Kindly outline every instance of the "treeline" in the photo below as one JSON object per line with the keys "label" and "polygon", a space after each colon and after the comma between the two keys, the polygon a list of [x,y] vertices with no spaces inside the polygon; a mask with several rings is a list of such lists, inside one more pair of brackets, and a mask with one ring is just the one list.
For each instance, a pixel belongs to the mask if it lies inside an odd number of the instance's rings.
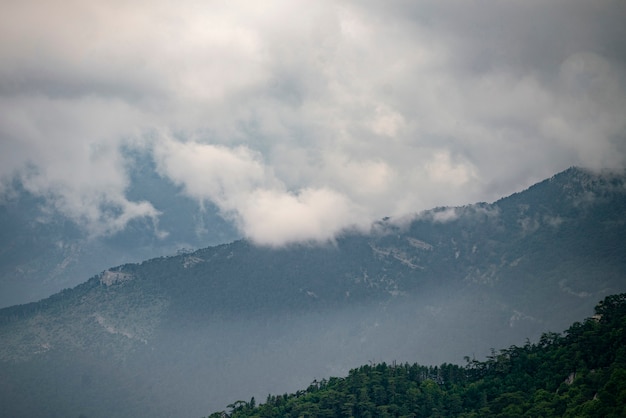
{"label": "treeline", "polygon": [[347,377],[316,381],[305,390],[290,394],[268,396],[265,403],[257,405],[253,397],[250,402],[238,401],[228,406],[229,410],[211,414],[209,418],[276,417],[554,417],[626,417],[626,293],[608,297],[596,306],[595,315],[581,323],[574,323],[564,334],[545,333],[538,342],[492,352],[484,362],[466,358],[466,366],[446,364],[433,367],[404,364],[379,364],[363,366],[350,372]]}
{"label": "treeline", "polygon": [[46,312],[62,311],[69,308],[92,288],[100,286],[100,274],[91,278],[87,281],[73,288],[67,288],[46,298],[36,302],[32,302],[3,308],[0,308],[0,326],[12,323]]}

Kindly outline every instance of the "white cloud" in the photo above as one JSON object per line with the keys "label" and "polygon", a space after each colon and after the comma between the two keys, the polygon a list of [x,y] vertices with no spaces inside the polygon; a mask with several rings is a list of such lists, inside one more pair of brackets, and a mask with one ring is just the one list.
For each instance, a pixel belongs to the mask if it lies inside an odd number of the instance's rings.
{"label": "white cloud", "polygon": [[446,209],[436,211],[432,213],[432,218],[434,222],[444,223],[449,222],[455,220],[459,217],[457,208],[444,208]]}
{"label": "white cloud", "polygon": [[159,216],[149,202],[130,202],[126,196],[129,181],[120,149],[131,142],[154,152],[162,175],[178,183],[189,196],[214,202],[246,235],[271,244],[302,239],[326,240],[344,226],[441,206],[493,200],[573,165],[614,168],[626,166],[626,50],[623,46],[625,5],[618,1],[559,0],[546,5],[524,1],[464,3],[459,1],[377,2],[209,2],[194,0],[153,2],[28,0],[0,5],[0,178],[5,184],[17,174],[31,192],[48,197],[54,206],[96,233],[115,233],[131,218]]}
{"label": "white cloud", "polygon": [[155,153],[160,173],[181,185],[186,194],[201,201],[207,200],[216,204],[222,212],[223,216],[232,220],[247,237],[258,243],[273,245],[302,241],[330,241],[336,233],[347,227],[359,226],[364,227],[369,224],[369,219],[347,197],[327,188],[306,188],[293,192],[286,189],[283,183],[274,176],[271,170],[264,166],[259,155],[242,146],[231,148],[193,142],[181,143],[170,138],[166,138],[156,144]]}
{"label": "white cloud", "polygon": [[313,241],[322,242],[331,241],[338,232],[348,227],[356,226],[364,228],[364,219],[348,198],[329,189],[304,189],[296,193],[274,190],[257,190],[252,193],[244,204],[238,210],[239,221],[243,230],[255,241],[263,244],[278,245],[286,243],[304,241]]}
{"label": "white cloud", "polygon": [[220,205],[227,205],[230,200],[238,200],[232,196],[239,194],[245,195],[256,189],[265,187],[274,181],[261,162],[259,156],[246,147],[240,146],[232,149],[222,146],[203,144],[192,142],[183,143],[168,138],[156,143],[155,154],[160,173],[183,186],[186,193],[192,197],[200,200],[209,199]]}
{"label": "white cloud", "polygon": [[3,163],[0,167],[0,178],[9,179],[18,172],[25,190],[37,195],[45,196],[52,205],[82,226],[92,235],[110,234],[122,230],[130,219],[146,217],[156,220],[159,212],[148,202],[131,202],[124,195],[129,183],[124,161],[119,149],[122,144],[134,142],[131,136],[135,134],[128,122],[140,118],[135,109],[120,101],[86,97],[79,100],[57,99],[36,95],[6,98],[0,96],[0,152],[3,156]]}

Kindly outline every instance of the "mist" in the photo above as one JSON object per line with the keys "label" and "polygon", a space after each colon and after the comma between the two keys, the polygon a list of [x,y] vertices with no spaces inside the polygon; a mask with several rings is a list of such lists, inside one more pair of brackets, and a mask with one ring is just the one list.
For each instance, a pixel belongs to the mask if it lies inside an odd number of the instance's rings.
{"label": "mist", "polygon": [[[215,319],[207,323],[195,321],[166,329],[144,350],[137,354],[138,361],[128,373],[134,374],[143,383],[137,387],[150,392],[152,399],[165,400],[153,416],[181,416],[200,417],[219,410],[229,410],[226,406],[238,400],[264,402],[269,394],[279,395],[305,389],[315,380],[327,379],[332,376],[346,376],[350,369],[365,364],[403,362],[436,365],[444,363],[465,364],[465,357],[483,361],[491,350],[538,341],[542,332],[564,329],[570,324],[563,320],[543,320],[521,316],[506,308],[493,310],[494,300],[473,294],[467,289],[444,288],[412,298],[397,298],[383,304],[371,304],[298,315],[264,317],[260,319]],[[591,304],[585,303],[580,309],[567,317],[581,319],[592,314]],[[141,396],[128,394],[129,410],[141,410],[141,405],[133,405]]]}

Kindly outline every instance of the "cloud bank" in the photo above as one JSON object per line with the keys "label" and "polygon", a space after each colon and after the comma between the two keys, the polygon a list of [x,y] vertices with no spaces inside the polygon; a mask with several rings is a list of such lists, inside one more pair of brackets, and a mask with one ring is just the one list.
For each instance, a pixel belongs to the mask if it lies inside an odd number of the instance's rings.
{"label": "cloud bank", "polygon": [[382,216],[399,216],[433,207],[493,200],[575,164],[597,169],[626,167],[626,27],[626,5],[621,1],[485,1],[351,2],[207,2],[194,0],[153,2],[26,0],[0,5],[0,193],[5,193],[16,178],[31,192],[45,197],[51,205],[96,235],[120,232],[131,219],[146,217],[158,221],[159,213],[150,202],[128,200],[129,177],[123,150],[135,148],[154,157],[159,175],[179,185],[182,192],[202,202],[210,201],[247,236],[260,243],[275,245],[298,241],[327,241],[345,227],[363,227]]}

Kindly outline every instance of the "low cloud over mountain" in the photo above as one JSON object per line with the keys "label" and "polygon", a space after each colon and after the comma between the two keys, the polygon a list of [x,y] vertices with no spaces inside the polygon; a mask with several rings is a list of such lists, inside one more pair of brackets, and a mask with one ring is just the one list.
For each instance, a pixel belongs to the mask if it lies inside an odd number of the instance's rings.
{"label": "low cloud over mountain", "polygon": [[138,218],[157,224],[162,215],[153,201],[133,198],[129,149],[155,160],[158,173],[204,206],[215,205],[221,215],[254,241],[275,245],[302,240],[327,241],[344,227],[361,226],[384,216],[397,216],[438,206],[493,200],[573,165],[595,168],[623,168],[626,161],[626,94],[625,5],[618,0],[535,2],[521,1],[468,3],[457,1],[386,2],[383,7],[374,2],[265,2],[261,5],[239,2],[79,2],[30,0],[0,5],[0,175],[2,199],[8,200],[15,180],[94,236],[117,234]]}

